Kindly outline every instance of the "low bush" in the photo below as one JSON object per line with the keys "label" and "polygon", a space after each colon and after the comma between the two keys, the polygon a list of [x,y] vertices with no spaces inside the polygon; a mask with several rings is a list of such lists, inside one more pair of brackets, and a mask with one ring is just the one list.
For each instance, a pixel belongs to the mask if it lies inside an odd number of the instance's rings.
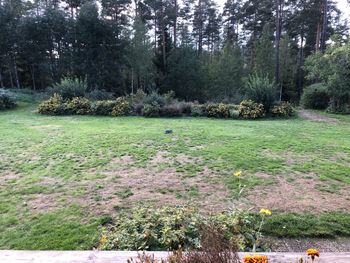
{"label": "low bush", "polygon": [[191,116],[196,117],[201,117],[206,116],[206,106],[202,104],[192,104],[191,109]]}
{"label": "low bush", "polygon": [[100,101],[96,101],[92,106],[92,110],[95,115],[108,116],[112,115],[113,108],[117,105],[116,100],[104,100]]}
{"label": "low bush", "polygon": [[50,94],[59,94],[64,100],[76,98],[74,97],[84,97],[87,89],[87,85],[86,81],[82,80],[80,80],[77,78],[63,78],[60,83],[53,86],[49,91]]}
{"label": "low bush", "polygon": [[171,105],[166,105],[160,108],[159,113],[160,116],[163,117],[178,117],[182,116],[183,113],[181,108],[180,108],[178,104],[169,104]]}
{"label": "low bush", "polygon": [[115,117],[122,116],[126,116],[130,114],[131,110],[131,105],[129,101],[126,97],[120,97],[116,99],[116,104],[113,109],[111,113],[111,115]]}
{"label": "low bush", "polygon": [[164,96],[161,95],[155,91],[152,91],[149,95],[144,98],[143,103],[145,104],[154,105],[158,104],[161,108],[162,107],[166,104],[166,100],[165,100]]}
{"label": "low bush", "polygon": [[159,104],[155,102],[156,103],[150,104],[145,104],[142,109],[142,115],[146,117],[158,117],[160,113],[160,108],[161,108]]}
{"label": "low bush", "polygon": [[209,117],[222,118],[228,118],[230,115],[229,107],[228,104],[218,103],[220,104],[208,104],[206,107],[207,116]]}
{"label": "low bush", "polygon": [[238,119],[240,116],[240,114],[238,110],[234,109],[230,109],[229,112],[229,114],[230,118],[234,119]]}
{"label": "low bush", "polygon": [[38,108],[38,112],[42,114],[51,115],[62,115],[67,114],[69,113],[67,107],[67,106],[61,95],[57,94],[54,94],[53,96],[39,104]]}
{"label": "low bush", "polygon": [[15,108],[17,106],[15,98],[6,91],[7,90],[0,89],[0,110],[4,110],[11,109]]}
{"label": "low bush", "polygon": [[67,110],[69,114],[82,115],[87,115],[93,113],[91,103],[88,99],[79,97],[76,97],[70,100],[65,103],[66,107]]}
{"label": "low bush", "polygon": [[271,113],[273,117],[290,117],[294,115],[295,113],[295,111],[291,104],[288,102],[282,102],[272,107],[271,112]]}
{"label": "low bush", "polygon": [[248,119],[254,119],[261,118],[265,116],[265,110],[263,104],[259,103],[261,104],[255,102],[251,100],[244,100],[239,104],[238,109],[239,115],[241,118]]}
{"label": "low bush", "polygon": [[306,109],[314,109],[323,110],[327,108],[329,104],[330,98],[330,97],[328,93],[327,88],[324,84],[320,83],[318,83],[305,88],[301,98],[301,102],[302,106]]}

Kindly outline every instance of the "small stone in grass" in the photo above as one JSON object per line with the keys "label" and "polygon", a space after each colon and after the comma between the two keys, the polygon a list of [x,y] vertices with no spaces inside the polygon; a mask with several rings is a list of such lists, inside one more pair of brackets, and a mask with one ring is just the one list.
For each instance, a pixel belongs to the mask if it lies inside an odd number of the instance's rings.
{"label": "small stone in grass", "polygon": [[171,134],[173,131],[169,129],[167,130],[165,130],[165,134]]}

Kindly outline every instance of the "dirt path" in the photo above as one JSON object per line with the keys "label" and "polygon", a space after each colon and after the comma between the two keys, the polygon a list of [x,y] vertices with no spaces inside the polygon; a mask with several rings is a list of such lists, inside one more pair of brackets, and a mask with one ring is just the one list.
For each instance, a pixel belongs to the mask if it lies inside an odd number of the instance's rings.
{"label": "dirt path", "polygon": [[322,122],[333,124],[336,124],[340,122],[339,120],[325,116],[319,114],[315,112],[307,110],[301,110],[297,113],[299,113],[299,116],[313,121]]}

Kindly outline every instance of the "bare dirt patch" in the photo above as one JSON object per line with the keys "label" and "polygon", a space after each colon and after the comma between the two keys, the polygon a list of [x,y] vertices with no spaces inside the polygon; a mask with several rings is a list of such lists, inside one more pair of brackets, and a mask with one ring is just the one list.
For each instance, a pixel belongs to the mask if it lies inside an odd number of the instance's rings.
{"label": "bare dirt patch", "polygon": [[263,207],[276,211],[301,212],[309,212],[313,211],[317,213],[325,212],[338,211],[349,212],[350,210],[349,204],[350,200],[350,187],[342,186],[337,193],[333,193],[320,191],[320,187],[327,185],[327,182],[321,182],[315,174],[305,174],[299,173],[294,175],[293,179],[290,183],[284,178],[278,177],[276,178],[277,182],[276,184],[265,186],[258,186],[249,191],[248,202],[252,205],[259,209]]}
{"label": "bare dirt patch", "polygon": [[340,121],[336,119],[321,115],[311,111],[306,110],[302,110],[300,111],[299,112],[299,116],[313,121],[329,123],[330,124],[336,124],[340,123]]}
{"label": "bare dirt patch", "polygon": [[10,181],[15,180],[20,178],[20,175],[15,173],[16,172],[9,171],[4,172],[6,173],[0,174],[0,187],[1,185],[5,185]]}
{"label": "bare dirt patch", "polygon": [[61,196],[62,195],[57,193],[55,194],[38,194],[33,197],[27,201],[27,205],[29,209],[33,212],[38,213],[48,212],[48,211],[64,207],[58,203],[58,200]]}

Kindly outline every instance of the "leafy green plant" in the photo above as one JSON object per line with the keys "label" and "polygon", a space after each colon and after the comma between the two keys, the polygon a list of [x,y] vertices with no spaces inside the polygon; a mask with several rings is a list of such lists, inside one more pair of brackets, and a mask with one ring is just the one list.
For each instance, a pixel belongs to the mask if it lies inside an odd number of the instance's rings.
{"label": "leafy green plant", "polygon": [[220,103],[218,104],[208,104],[206,107],[207,116],[210,117],[223,118],[227,118],[230,116],[229,107],[227,104]]}
{"label": "leafy green plant", "polygon": [[158,117],[160,112],[160,105],[156,102],[152,104],[145,104],[142,110],[142,115],[146,117]]}
{"label": "leafy green plant", "polygon": [[160,108],[159,115],[163,117],[178,117],[182,116],[182,109],[180,108],[178,104],[169,104],[171,105],[166,105]]}
{"label": "leafy green plant", "polygon": [[16,107],[17,106],[15,98],[11,95],[6,92],[6,90],[0,89],[0,110],[12,109]]}
{"label": "leafy green plant", "polygon": [[323,110],[327,108],[329,104],[330,98],[330,97],[327,90],[327,86],[321,83],[317,83],[307,87],[303,92],[301,99],[301,103],[304,108],[307,109],[314,109]]}
{"label": "leafy green plant", "polygon": [[96,101],[92,106],[92,110],[95,115],[107,116],[112,115],[113,108],[117,105],[117,104],[116,100],[103,100],[101,101]]}
{"label": "leafy green plant", "polygon": [[288,102],[282,102],[272,107],[271,112],[272,116],[277,117],[290,117],[294,115],[295,115],[295,111],[292,105]]}
{"label": "leafy green plant", "polygon": [[39,104],[38,108],[38,112],[42,114],[53,115],[61,115],[68,114],[69,112],[67,108],[67,106],[61,95],[57,94],[54,94],[53,96]]}
{"label": "leafy green plant", "polygon": [[255,102],[263,104],[264,107],[266,111],[269,111],[273,104],[275,100],[276,96],[276,90],[275,85],[271,82],[270,81],[268,77],[261,77],[257,75],[250,75],[246,81],[245,84],[244,89],[244,93],[246,98]]}
{"label": "leafy green plant", "polygon": [[109,101],[114,99],[114,97],[112,93],[104,90],[95,89],[86,94],[86,96],[89,100],[98,101],[109,100]]}
{"label": "leafy green plant", "polygon": [[49,93],[54,94],[59,94],[64,99],[72,99],[75,97],[84,97],[87,90],[87,84],[85,80],[81,80],[77,78],[63,78],[60,83],[56,84],[50,89],[49,88]]}
{"label": "leafy green plant", "polygon": [[191,109],[191,116],[196,117],[201,117],[206,116],[206,106],[201,104],[192,104]]}
{"label": "leafy green plant", "polygon": [[111,115],[115,117],[122,116],[128,116],[131,111],[131,105],[129,101],[126,97],[120,97],[118,98],[117,98],[115,103],[116,103],[111,113]]}
{"label": "leafy green plant", "polygon": [[255,102],[251,100],[244,100],[239,104],[238,108],[239,116],[245,119],[254,119],[261,118],[265,116],[265,110],[263,104],[260,104]]}
{"label": "leafy green plant", "polygon": [[87,99],[85,98],[77,97],[65,102],[67,111],[71,114],[82,115],[87,115],[92,113],[92,109],[91,102]]}
{"label": "leafy green plant", "polygon": [[153,91],[147,96],[146,97],[143,102],[145,104],[154,105],[158,104],[161,107],[165,105],[166,104],[166,100],[165,100],[164,96],[161,95],[155,91]]}

